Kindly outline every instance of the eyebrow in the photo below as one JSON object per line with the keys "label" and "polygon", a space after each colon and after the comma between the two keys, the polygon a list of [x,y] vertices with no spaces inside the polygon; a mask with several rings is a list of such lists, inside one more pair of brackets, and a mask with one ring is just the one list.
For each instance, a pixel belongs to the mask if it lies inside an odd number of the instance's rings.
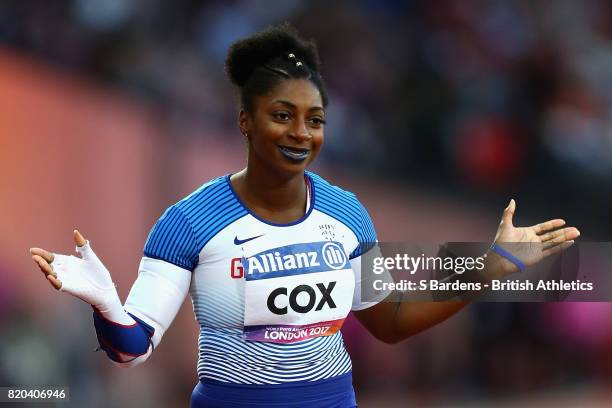
{"label": "eyebrow", "polygon": [[[279,103],[287,106],[293,109],[297,109],[297,106],[293,103],[289,101],[281,99],[276,99],[271,102],[273,103]],[[324,108],[319,106],[314,106],[307,109],[310,111],[316,110],[320,110],[324,112]]]}

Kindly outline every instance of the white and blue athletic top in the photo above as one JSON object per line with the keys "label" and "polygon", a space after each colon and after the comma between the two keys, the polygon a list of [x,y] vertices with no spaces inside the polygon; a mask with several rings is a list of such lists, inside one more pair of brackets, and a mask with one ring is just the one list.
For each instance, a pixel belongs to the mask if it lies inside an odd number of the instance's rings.
{"label": "white and blue athletic top", "polygon": [[274,224],[261,219],[242,203],[232,188],[229,175],[214,179],[167,209],[151,230],[144,249],[144,257],[170,263],[191,273],[190,293],[196,318],[200,327],[197,371],[199,379],[234,384],[279,384],[330,379],[351,372],[351,360],[345,349],[340,328],[349,310],[362,310],[375,304],[387,296],[384,292],[371,302],[362,302],[360,296],[360,255],[376,244],[377,238],[373,224],[366,210],[353,194],[330,184],[315,173],[305,172],[310,195],[309,206],[301,219],[289,224]]}

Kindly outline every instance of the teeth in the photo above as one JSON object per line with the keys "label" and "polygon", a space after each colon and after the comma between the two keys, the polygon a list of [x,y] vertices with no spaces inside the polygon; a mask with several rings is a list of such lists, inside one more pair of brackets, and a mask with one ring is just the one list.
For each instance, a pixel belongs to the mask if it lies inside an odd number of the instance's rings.
{"label": "teeth", "polygon": [[309,150],[305,149],[295,149],[282,146],[280,146],[280,149],[283,154],[284,155],[290,159],[299,161],[303,160],[308,156],[309,152]]}

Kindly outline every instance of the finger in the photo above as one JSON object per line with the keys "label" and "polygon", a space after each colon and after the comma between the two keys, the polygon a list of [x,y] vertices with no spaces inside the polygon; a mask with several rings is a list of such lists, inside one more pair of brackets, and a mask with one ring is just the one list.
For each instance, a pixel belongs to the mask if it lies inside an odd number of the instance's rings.
{"label": "finger", "polygon": [[531,227],[537,235],[539,235],[548,231],[561,227],[565,225],[565,221],[562,219],[553,219],[533,226]]}
{"label": "finger", "polygon": [[561,232],[557,236],[550,240],[544,243],[544,250],[560,244],[564,242],[576,239],[580,236],[580,232],[574,227],[569,227],[559,231]]}
{"label": "finger", "polygon": [[576,228],[572,227],[568,227],[562,229],[542,234],[540,237],[542,243],[546,243],[562,237],[566,237],[565,241],[577,238],[580,234]]}
{"label": "finger", "polygon": [[85,239],[79,231],[75,229],[73,232],[74,236],[74,240],[77,246],[81,247],[85,245],[86,244],[86,240]]}
{"label": "finger", "polygon": [[506,224],[510,226],[513,226],[513,217],[516,207],[516,203],[514,199],[511,199],[509,204],[505,209],[502,216],[502,223]]}
{"label": "finger", "polygon": [[41,270],[45,275],[48,275],[57,276],[50,265],[49,265],[45,259],[38,255],[34,255],[32,258],[37,264]]}
{"label": "finger", "polygon": [[37,255],[41,257],[50,264],[53,262],[54,258],[54,254],[41,248],[30,248],[30,253],[33,255]]}
{"label": "finger", "polygon": [[571,240],[570,241],[566,241],[562,243],[548,248],[543,251],[542,252],[543,256],[545,257],[561,252],[565,250],[574,244],[575,241]]}
{"label": "finger", "polygon": [[51,275],[47,275],[47,279],[51,284],[54,288],[58,290],[61,289],[62,285],[61,281],[55,277]]}

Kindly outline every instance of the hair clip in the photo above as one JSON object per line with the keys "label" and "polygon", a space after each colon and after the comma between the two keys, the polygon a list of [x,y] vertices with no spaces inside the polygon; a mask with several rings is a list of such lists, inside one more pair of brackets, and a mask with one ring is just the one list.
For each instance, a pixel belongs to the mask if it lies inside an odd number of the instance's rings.
{"label": "hair clip", "polygon": [[294,62],[296,67],[299,67],[297,68],[304,66],[304,65],[301,61],[297,60],[297,58],[294,53],[289,53],[287,56],[287,57],[289,60]]}
{"label": "hair clip", "polygon": [[263,68],[276,74],[288,78],[290,78],[290,76],[288,72],[281,68],[272,67],[266,64],[267,65],[263,65]]}

